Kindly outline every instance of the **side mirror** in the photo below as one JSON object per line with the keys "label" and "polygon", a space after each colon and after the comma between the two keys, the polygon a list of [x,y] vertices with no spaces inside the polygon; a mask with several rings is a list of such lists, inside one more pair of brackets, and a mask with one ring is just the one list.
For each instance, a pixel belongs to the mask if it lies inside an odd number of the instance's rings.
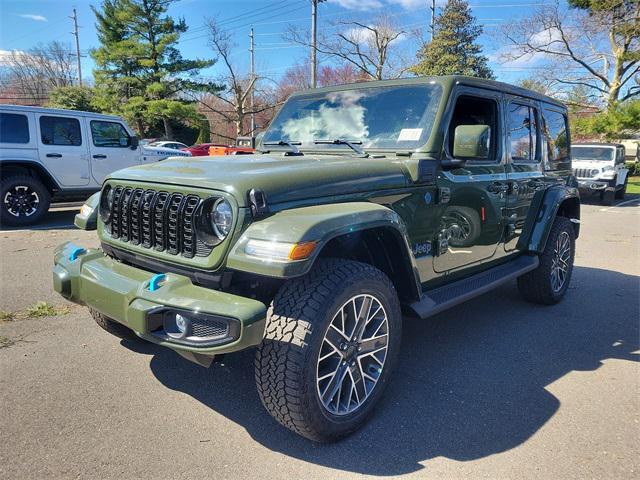
{"label": "side mirror", "polygon": [[139,146],[139,139],[138,137],[134,135],[135,136],[130,137],[130,147],[133,151],[134,150]]}
{"label": "side mirror", "polygon": [[476,159],[480,160],[488,158],[489,152],[490,126],[485,125],[459,125],[455,130],[454,138],[453,155],[455,159],[460,159],[471,160]]}

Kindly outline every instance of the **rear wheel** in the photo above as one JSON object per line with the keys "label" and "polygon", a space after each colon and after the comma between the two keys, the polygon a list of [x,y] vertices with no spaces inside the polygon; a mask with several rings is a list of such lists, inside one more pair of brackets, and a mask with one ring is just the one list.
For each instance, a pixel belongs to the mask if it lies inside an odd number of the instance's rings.
{"label": "rear wheel", "polygon": [[575,233],[571,223],[566,217],[556,217],[543,252],[539,257],[540,263],[536,269],[518,278],[518,287],[520,292],[525,299],[534,303],[551,305],[559,302],[565,294],[570,282],[572,275],[575,251]]}
{"label": "rear wheel", "polygon": [[320,260],[311,273],[302,278],[289,281],[278,291],[269,309],[265,337],[256,354],[255,373],[258,391],[263,405],[278,422],[300,435],[315,441],[332,441],[348,435],[363,424],[380,398],[392,372],[399,351],[401,332],[401,316],[399,302],[394,287],[384,273],[369,265],[353,261],[335,260]]}
{"label": "rear wheel", "polygon": [[50,195],[47,189],[38,178],[25,175],[15,175],[7,178],[0,183],[0,224],[12,226],[23,226],[35,224],[47,213],[50,202]]}

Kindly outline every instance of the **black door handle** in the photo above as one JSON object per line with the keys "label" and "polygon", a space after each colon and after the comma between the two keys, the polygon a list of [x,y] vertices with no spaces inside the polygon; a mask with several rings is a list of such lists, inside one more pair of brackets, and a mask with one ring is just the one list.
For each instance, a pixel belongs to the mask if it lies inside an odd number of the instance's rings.
{"label": "black door handle", "polygon": [[102,159],[107,158],[107,156],[103,154],[97,154],[93,155],[93,158],[96,159]]}
{"label": "black door handle", "polygon": [[53,158],[61,158],[62,156],[62,154],[56,153],[50,153],[46,154],[46,157]]}

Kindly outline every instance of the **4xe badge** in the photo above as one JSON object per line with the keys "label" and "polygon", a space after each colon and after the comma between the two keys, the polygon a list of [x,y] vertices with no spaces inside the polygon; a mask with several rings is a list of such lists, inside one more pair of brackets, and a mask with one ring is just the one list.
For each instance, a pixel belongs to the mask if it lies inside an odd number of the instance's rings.
{"label": "4xe badge", "polygon": [[417,243],[413,245],[412,250],[415,258],[416,257],[417,258],[429,255],[431,251],[431,243],[427,242],[425,243]]}

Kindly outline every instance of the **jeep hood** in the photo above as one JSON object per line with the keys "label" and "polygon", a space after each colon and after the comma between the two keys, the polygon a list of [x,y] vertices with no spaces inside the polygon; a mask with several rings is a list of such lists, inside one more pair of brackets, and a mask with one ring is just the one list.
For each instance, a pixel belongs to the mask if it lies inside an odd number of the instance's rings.
{"label": "jeep hood", "polygon": [[347,155],[333,156],[307,154],[303,156],[253,155],[170,158],[160,162],[131,167],[113,173],[109,178],[139,182],[160,183],[225,191],[233,195],[241,207],[247,206],[247,192],[253,188],[264,190],[270,205],[288,201],[403,187],[407,185],[409,176],[400,160],[385,158],[360,158]]}

